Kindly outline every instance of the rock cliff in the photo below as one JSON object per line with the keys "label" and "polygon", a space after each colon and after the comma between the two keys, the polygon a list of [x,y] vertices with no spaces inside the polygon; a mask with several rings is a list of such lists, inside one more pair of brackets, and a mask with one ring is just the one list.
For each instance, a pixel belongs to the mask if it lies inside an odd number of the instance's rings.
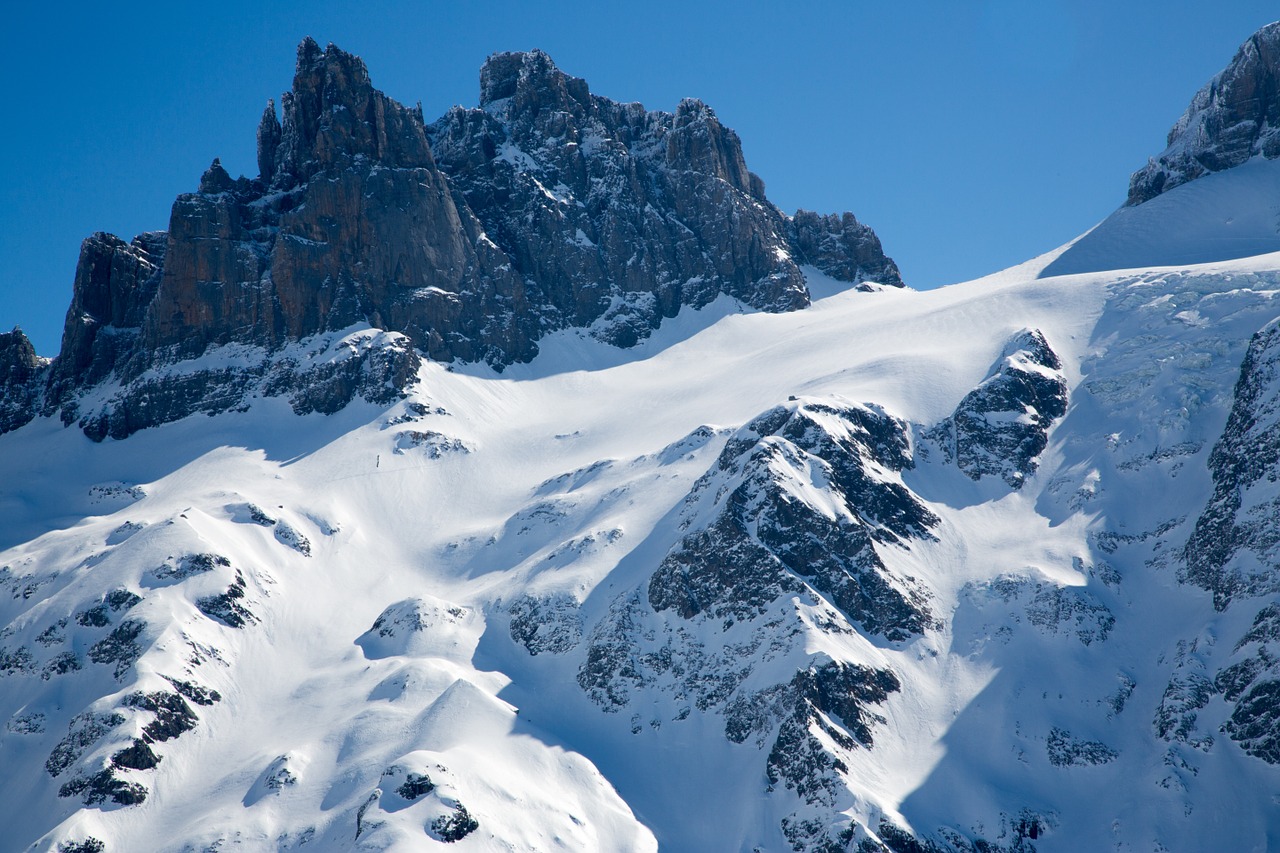
{"label": "rock cliff", "polygon": [[[167,232],[142,234],[131,242],[98,233],[83,243],[60,355],[49,365],[8,371],[2,432],[42,414],[77,423],[93,438],[116,437],[198,412],[213,413],[247,405],[254,396],[289,396],[298,411],[335,411],[356,397],[389,400],[415,379],[417,358],[487,363],[498,369],[534,358],[539,338],[558,329],[581,328],[618,347],[634,345],[670,316],[728,294],[753,310],[790,311],[809,305],[802,263],[842,280],[902,286],[898,272],[872,232],[849,214],[828,217],[802,212],[792,220],[767,201],[762,180],[747,170],[738,137],[698,100],[684,100],[673,114],[593,96],[584,81],[561,72],[543,52],[495,54],[481,70],[481,106],[455,109],[434,123],[376,90],[360,58],[306,38],[299,47],[293,87],[281,97],[281,118],[270,100],[257,127],[258,177],[233,179],[215,158],[194,192],[177,197]],[[332,364],[316,362],[317,354],[358,350],[336,381]]]}
{"label": "rock cliff", "polygon": [[1038,468],[1040,456],[1048,445],[1048,429],[1067,411],[1068,391],[1060,360],[1040,331],[1031,329],[1019,332],[1006,343],[1000,358],[984,381],[964,398],[950,417],[927,432],[928,437],[940,444],[945,459],[954,462],[970,479],[979,480],[985,475],[999,475],[1011,488],[1019,489]]}
{"label": "rock cliff", "polygon": [[1261,28],[1242,45],[1229,65],[1197,93],[1186,111],[1169,132],[1166,150],[1132,175],[1127,205],[1137,205],[1177,186],[1207,174],[1237,166],[1259,154],[1269,159],[1280,157],[1280,21]]}
{"label": "rock cliff", "polygon": [[33,419],[40,393],[39,384],[43,365],[29,340],[19,328],[7,333],[0,333],[0,434],[24,425]]}

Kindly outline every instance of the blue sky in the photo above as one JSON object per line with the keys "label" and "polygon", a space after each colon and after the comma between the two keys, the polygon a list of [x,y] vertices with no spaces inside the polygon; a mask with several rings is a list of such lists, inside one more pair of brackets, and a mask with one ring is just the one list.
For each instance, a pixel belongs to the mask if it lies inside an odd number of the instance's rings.
{"label": "blue sky", "polygon": [[264,103],[290,86],[296,43],[306,34],[364,56],[376,85],[402,102],[421,101],[429,121],[456,103],[477,103],[479,66],[492,51],[541,48],[600,95],[669,110],[684,96],[702,97],[743,140],[748,166],[765,180],[770,198],[784,210],[850,211],[875,229],[910,284],[921,289],[974,278],[1052,249],[1097,223],[1124,200],[1129,173],[1163,149],[1165,134],[1199,87],[1228,62],[1242,41],[1280,14],[1274,3],[1134,2],[1011,0],[871,2],[510,2],[312,2],[136,3],[121,12],[104,3],[18,4],[5,15],[7,63],[1,86],[6,132],[0,135],[0,328],[22,325],[43,355],[56,355],[81,238],[101,229],[125,236],[166,227],[173,197],[193,188],[215,155],[233,173],[255,174],[254,132]]}

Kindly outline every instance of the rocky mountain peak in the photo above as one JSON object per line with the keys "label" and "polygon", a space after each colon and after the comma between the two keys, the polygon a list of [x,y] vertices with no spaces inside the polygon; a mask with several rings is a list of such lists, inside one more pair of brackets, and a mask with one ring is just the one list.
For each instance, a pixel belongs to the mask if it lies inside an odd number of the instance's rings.
{"label": "rocky mountain peak", "polygon": [[259,128],[259,168],[271,165],[272,173],[262,172],[262,181],[280,189],[308,181],[319,169],[344,165],[362,156],[394,168],[430,165],[431,155],[423,134],[423,120],[419,110],[402,106],[374,88],[363,60],[331,44],[322,50],[309,36],[300,44],[292,90],[282,96],[283,119],[278,136],[273,126],[274,110],[270,106],[271,120],[265,114]]}
{"label": "rocky mountain peak", "polygon": [[754,198],[764,199],[764,182],[747,169],[739,137],[734,131],[722,125],[712,108],[699,99],[685,98],[678,105],[667,141],[667,161],[674,168],[697,171],[725,181],[736,189]]}
{"label": "rocky mountain peak", "polygon": [[1242,45],[1228,66],[1211,80],[1195,95],[1186,111],[1169,132],[1166,150],[1132,175],[1127,205],[1140,204],[1172,188],[1207,174],[1238,166],[1258,154],[1272,160],[1280,155],[1280,21],[1261,28]]}
{"label": "rocky mountain peak", "polygon": [[203,194],[216,194],[229,191],[234,188],[235,182],[221,165],[220,158],[214,158],[210,166],[200,179],[199,192]]}
{"label": "rocky mountain peak", "polygon": [[[688,98],[669,114],[591,94],[585,81],[562,72],[543,51],[494,54],[481,69],[481,107],[455,108],[428,128],[419,107],[405,107],[376,89],[361,58],[307,38],[299,46],[292,88],[276,103],[268,101],[256,128],[258,178],[232,177],[215,158],[194,191],[175,200],[168,231],[127,241],[102,233],[84,242],[60,357],[41,372],[43,411],[81,425],[93,438],[116,437],[191,414],[240,407],[248,395],[289,396],[297,411],[335,411],[354,398],[388,399],[414,380],[418,353],[437,360],[485,361],[497,369],[535,357],[539,337],[573,327],[623,348],[646,338],[663,320],[726,295],[758,311],[791,311],[809,305],[803,262],[842,280],[902,284],[873,234],[851,217],[793,221],[766,200],[763,182],[747,169],[738,137],[703,102]],[[238,369],[173,371],[182,378],[156,378],[162,370],[226,346],[257,348],[262,362]],[[306,363],[338,342],[355,354],[340,368]],[[81,411],[80,392],[111,379],[119,388]]]}
{"label": "rocky mountain peak", "polygon": [[587,82],[581,78],[571,76],[560,70],[548,54],[538,49],[526,52],[505,52],[491,55],[482,66],[480,77],[480,106],[485,109],[501,108],[506,101],[516,112],[527,114],[553,110],[588,111],[592,105]]}
{"label": "rocky mountain peak", "polygon": [[257,134],[257,155],[260,177],[264,180],[269,180],[275,173],[276,154],[281,140],[282,130],[280,122],[277,117],[274,99],[269,99],[262,115]]}
{"label": "rocky mountain peak", "polygon": [[168,236],[165,232],[144,233],[127,242],[114,235],[99,231],[82,242],[73,285],[73,298],[66,315],[60,355],[53,362],[49,379],[49,403],[56,406],[78,389],[103,380],[134,355],[139,331],[153,298],[167,250]]}
{"label": "rocky mountain peak", "polygon": [[30,420],[29,413],[38,399],[40,372],[42,361],[37,355],[32,344],[20,328],[16,327],[9,333],[0,333],[0,434],[18,426]]}

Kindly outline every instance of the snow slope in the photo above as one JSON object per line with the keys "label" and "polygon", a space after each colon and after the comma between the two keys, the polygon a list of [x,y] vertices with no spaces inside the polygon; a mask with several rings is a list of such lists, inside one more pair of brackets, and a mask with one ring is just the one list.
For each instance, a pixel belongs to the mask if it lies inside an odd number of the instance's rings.
{"label": "snow slope", "polygon": [[1074,242],[1043,271],[1048,276],[1170,265],[1201,264],[1254,256],[1280,250],[1280,162],[1257,156],[1238,167],[1206,175],[1172,189],[1140,205],[1123,207]]}
{"label": "snow slope", "polygon": [[[907,831],[945,851],[986,841],[1006,849],[1259,850],[1280,845],[1274,798],[1280,771],[1216,731],[1232,710],[1220,694],[1178,703],[1191,669],[1211,676],[1252,623],[1259,598],[1217,611],[1207,591],[1178,581],[1180,550],[1213,488],[1205,463],[1226,422],[1249,337],[1276,315],[1280,254],[1176,267],[1052,276],[1053,269],[1179,261],[1186,244],[1176,227],[1143,229],[1139,212],[1233,176],[1229,171],[1182,187],[1095,231],[1063,252],[981,280],[929,292],[844,290],[807,270],[814,292],[831,294],[795,314],[745,313],[727,298],[665,323],[650,339],[625,352],[571,331],[547,338],[536,361],[497,373],[483,366],[424,364],[414,396],[387,409],[358,403],[333,416],[296,416],[278,399],[256,399],[248,412],[196,417],[100,445],[46,418],[0,438],[0,703],[5,849],[49,851],[99,838],[109,850],[535,850],[698,851],[900,849]],[[654,606],[657,571],[732,507],[726,495],[741,485],[751,526],[786,507],[845,532],[870,531],[865,557],[901,588],[919,590],[929,626],[895,637],[870,629],[813,578],[787,574],[778,594],[730,618]],[[1024,485],[966,476],[929,435],[1001,362],[1008,340],[1037,329],[1059,357],[1070,400]],[[857,457],[868,492],[919,506],[935,520],[910,533],[835,486],[834,440]],[[854,431],[849,416],[896,431],[908,464],[893,464],[874,434]],[[782,416],[816,423],[803,434],[744,426],[781,405]],[[860,704],[833,706],[826,676],[859,686]],[[1124,254],[1102,240],[1141,231],[1152,254]],[[591,680],[592,654],[620,649],[619,665]],[[762,469],[739,447],[773,454]]]}

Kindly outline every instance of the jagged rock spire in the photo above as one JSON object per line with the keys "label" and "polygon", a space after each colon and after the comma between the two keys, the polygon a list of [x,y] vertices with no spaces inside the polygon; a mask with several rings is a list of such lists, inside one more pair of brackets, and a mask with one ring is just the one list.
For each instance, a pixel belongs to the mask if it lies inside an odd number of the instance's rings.
{"label": "jagged rock spire", "polygon": [[[281,99],[281,121],[269,100],[256,129],[259,177],[233,179],[215,158],[195,191],[175,200],[168,232],[127,243],[104,234],[85,242],[61,357],[48,373],[50,405],[71,413],[75,394],[113,373],[123,389],[101,412],[73,414],[93,437],[118,436],[186,414],[232,407],[262,376],[217,376],[185,389],[144,388],[147,370],[231,344],[259,347],[268,355],[292,342],[364,324],[403,335],[411,347],[433,359],[488,362],[498,368],[535,357],[540,336],[567,327],[589,328],[598,339],[633,346],[668,317],[728,295],[758,310],[788,311],[810,302],[800,262],[855,280],[877,275],[897,285],[896,270],[851,217],[814,228],[794,223],[765,198],[763,182],[747,169],[739,138],[701,101],[686,99],[670,114],[593,95],[584,80],[564,73],[541,51],[493,55],[481,71],[481,109],[454,109],[428,130],[419,107],[405,107],[374,88],[361,58],[308,38],[299,44],[293,86]],[[296,403],[300,411],[337,409],[364,385],[351,380],[344,393]],[[401,358],[389,371],[409,382],[414,359]]]}
{"label": "jagged rock spire", "polygon": [[[283,119],[277,144],[272,147],[272,184],[281,189],[307,181],[319,169],[346,164],[359,157],[371,158],[389,167],[406,168],[432,165],[431,155],[425,139],[420,111],[399,104],[374,88],[363,60],[330,44],[323,50],[308,36],[299,46],[292,90],[282,96]],[[259,132],[260,168],[262,163],[264,133],[269,142],[275,132],[265,114]]]}
{"label": "jagged rock spire", "polygon": [[257,132],[257,158],[260,181],[269,185],[275,173],[276,155],[282,138],[282,128],[276,114],[274,99],[269,99],[262,115]]}

